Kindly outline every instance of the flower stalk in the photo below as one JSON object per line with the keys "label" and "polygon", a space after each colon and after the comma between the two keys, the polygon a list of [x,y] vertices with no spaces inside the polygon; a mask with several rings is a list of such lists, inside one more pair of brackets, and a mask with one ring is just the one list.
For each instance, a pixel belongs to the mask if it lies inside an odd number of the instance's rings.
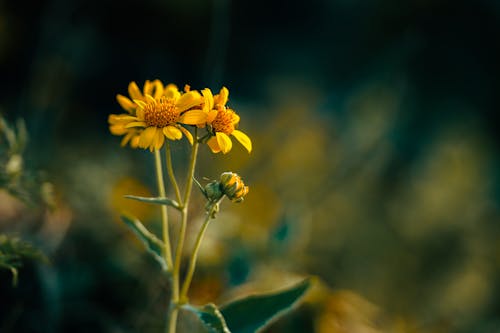
{"label": "flower stalk", "polygon": [[[168,270],[171,271],[173,267],[171,249],[169,232],[168,213],[166,205],[161,205],[162,231],[162,237],[164,245],[164,251],[163,256],[166,262]],[[158,189],[160,197],[166,197],[166,194],[164,182],[162,167],[160,152],[157,150],[155,153],[155,162],[157,181]]]}
{"label": "flower stalk", "polygon": [[[110,115],[108,119],[110,131],[113,135],[123,136],[121,146],[148,149],[155,154],[156,176],[159,198],[148,198],[133,196],[126,196],[133,199],[161,205],[162,237],[162,245],[160,241],[137,220],[133,225],[154,255],[168,271],[170,289],[166,314],[165,333],[176,333],[179,306],[188,301],[188,294],[195,270],[199,251],[210,220],[214,219],[221,201],[225,195],[233,202],[241,202],[248,192],[248,188],[237,174],[230,172],[223,173],[218,181],[213,181],[203,187],[196,181],[207,201],[205,206],[206,218],[197,235],[189,261],[187,272],[181,285],[181,266],[186,235],[190,200],[193,185],[197,159],[200,144],[205,145],[214,153],[228,153],[232,148],[231,135],[249,152],[253,149],[250,137],[237,129],[240,118],[234,111],[226,106],[229,94],[228,88],[223,87],[215,97],[207,87],[200,92],[185,86],[183,93],[173,83],[165,86],[160,80],[145,81],[142,92],[134,81],[130,83],[128,89],[130,98],[117,94],[117,101],[127,113]],[[185,187],[182,192],[176,178],[173,166],[171,142],[185,138],[191,143],[191,152],[186,174]],[[174,207],[180,214],[180,224],[175,245],[175,253],[170,238],[167,205]],[[177,201],[167,198],[166,193],[162,161],[160,152],[165,145],[165,169]],[[194,128],[193,135],[188,127]]]}
{"label": "flower stalk", "polygon": [[170,181],[174,189],[176,197],[177,202],[182,204],[180,190],[176,180],[175,175],[173,169],[170,144],[167,140],[166,145],[166,158],[167,170]]}
{"label": "flower stalk", "polygon": [[[192,188],[199,143],[198,144],[197,128],[195,128],[194,140],[192,148],[190,160],[186,180],[186,186],[182,203],[181,204],[181,222],[175,255],[172,279],[172,297],[170,306],[169,333],[174,333],[176,328],[176,324],[178,313],[178,306],[180,299],[179,295],[180,279],[180,270],[183,248],[186,235],[187,223],[189,204]],[[173,181],[175,183],[175,177]]]}
{"label": "flower stalk", "polygon": [[206,231],[208,227],[210,221],[214,216],[218,209],[218,205],[223,198],[223,196],[219,201],[211,204],[208,210],[204,221],[197,236],[194,246],[193,251],[190,256],[189,261],[189,265],[187,273],[183,283],[180,295],[180,303],[187,303],[188,299],[187,294],[195,271],[198,253],[203,239]]}

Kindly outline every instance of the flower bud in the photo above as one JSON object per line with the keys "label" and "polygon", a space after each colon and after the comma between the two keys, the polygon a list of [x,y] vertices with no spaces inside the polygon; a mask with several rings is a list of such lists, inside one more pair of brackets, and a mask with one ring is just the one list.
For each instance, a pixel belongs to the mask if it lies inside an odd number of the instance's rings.
{"label": "flower bud", "polygon": [[220,200],[224,194],[221,189],[220,183],[216,181],[212,181],[205,186],[204,189],[206,196],[210,203],[211,202],[216,202]]}
{"label": "flower bud", "polygon": [[234,202],[239,202],[243,201],[243,197],[247,194],[249,190],[248,186],[246,186],[241,178],[238,174],[230,172],[225,172],[221,174],[220,181],[220,187],[222,191],[228,198]]}

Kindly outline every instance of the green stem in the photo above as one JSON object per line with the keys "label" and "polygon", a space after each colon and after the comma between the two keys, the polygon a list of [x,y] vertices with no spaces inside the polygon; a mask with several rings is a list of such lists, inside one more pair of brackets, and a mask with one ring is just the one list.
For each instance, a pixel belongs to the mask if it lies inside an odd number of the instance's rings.
{"label": "green stem", "polygon": [[182,204],[181,200],[181,196],[178,184],[177,183],[174,173],[172,163],[171,150],[169,140],[166,140],[166,154],[167,170],[170,181],[174,189],[177,201],[180,204]]}
{"label": "green stem", "polygon": [[166,329],[166,332],[169,333],[175,333],[176,331],[176,326],[177,322],[178,312],[177,304],[171,302],[169,309],[168,322]]}
{"label": "green stem", "polygon": [[181,224],[179,232],[179,237],[176,248],[172,279],[172,301],[170,305],[170,311],[169,333],[175,333],[178,313],[180,268],[181,264],[183,246],[184,244],[187,226],[188,210],[194,175],[199,144],[197,134],[197,128],[195,127],[194,135],[195,139],[193,143],[186,181],[186,186],[183,200],[181,203]]}
{"label": "green stem", "polygon": [[187,294],[195,271],[198,252],[205,233],[211,218],[216,210],[218,203],[213,203],[209,210],[201,228],[197,236],[195,243],[194,248],[189,260],[189,265],[184,282],[182,286],[181,295],[180,293],[180,298],[183,302],[187,302]]}
{"label": "green stem", "polygon": [[[167,205],[161,205],[162,227],[162,235],[164,246],[163,256],[167,264],[167,267],[170,272],[173,266],[172,260],[169,230],[168,218]],[[166,197],[166,193],[164,183],[160,151],[155,149],[155,160],[156,172],[158,189],[160,197]]]}
{"label": "green stem", "polygon": [[197,135],[197,127],[195,127],[194,134],[194,140],[192,148],[192,152],[190,160],[189,169],[186,180],[186,186],[184,198],[183,203],[183,207],[187,207],[189,202],[192,188],[194,173],[195,168],[196,164],[196,160],[198,152],[199,142]]}

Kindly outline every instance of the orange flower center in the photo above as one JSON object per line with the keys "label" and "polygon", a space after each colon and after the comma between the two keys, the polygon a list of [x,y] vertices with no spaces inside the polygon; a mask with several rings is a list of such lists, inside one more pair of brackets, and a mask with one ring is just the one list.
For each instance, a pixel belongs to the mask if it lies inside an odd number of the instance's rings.
{"label": "orange flower center", "polygon": [[155,126],[160,128],[175,124],[178,119],[180,114],[175,105],[175,100],[171,98],[167,98],[163,96],[158,100],[158,99],[154,102],[149,102],[144,108],[144,120],[148,126]]}
{"label": "orange flower center", "polygon": [[219,108],[216,118],[213,121],[211,125],[216,132],[221,132],[230,135],[234,130],[235,129],[233,121],[235,117],[234,116],[234,112],[230,110]]}

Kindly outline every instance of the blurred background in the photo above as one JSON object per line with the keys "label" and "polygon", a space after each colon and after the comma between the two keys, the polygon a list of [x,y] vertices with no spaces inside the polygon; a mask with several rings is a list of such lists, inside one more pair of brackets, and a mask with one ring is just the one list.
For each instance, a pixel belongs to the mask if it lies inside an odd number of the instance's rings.
{"label": "blurred background", "polygon": [[[0,0],[0,113],[13,128],[20,117],[25,121],[28,140],[22,152],[3,149],[2,175],[15,174],[15,178],[0,193],[0,232],[29,241],[48,257],[48,264],[28,260],[20,270],[17,287],[13,287],[9,270],[0,270],[0,332],[161,332],[166,287],[157,266],[118,218],[123,210],[137,215],[150,229],[159,231],[159,212],[153,206],[124,200],[123,194],[156,195],[152,156],[149,152],[119,147],[120,139],[108,133],[107,115],[122,112],[115,99],[117,93],[126,95],[128,83],[156,79],[195,89],[229,87],[229,105],[241,115],[240,129],[253,138],[254,150],[249,156],[237,142],[229,155],[215,155],[202,146],[196,177],[214,179],[224,170],[241,174],[251,190],[242,204],[223,203],[218,219],[210,225],[190,294],[195,304],[223,303],[246,292],[278,289],[311,274],[319,281],[300,307],[271,326],[266,332],[365,333],[500,332],[500,185],[499,158],[500,140],[498,104],[500,55],[500,3],[494,0],[464,1],[399,1],[313,0],[306,2],[204,0],[88,1],[45,0],[29,2]],[[203,197],[194,192],[189,230],[196,231],[203,216]],[[180,177],[186,164],[188,145],[184,141],[173,144],[174,164]],[[173,234],[178,227],[173,213]],[[23,158],[9,163],[15,154]]]}

